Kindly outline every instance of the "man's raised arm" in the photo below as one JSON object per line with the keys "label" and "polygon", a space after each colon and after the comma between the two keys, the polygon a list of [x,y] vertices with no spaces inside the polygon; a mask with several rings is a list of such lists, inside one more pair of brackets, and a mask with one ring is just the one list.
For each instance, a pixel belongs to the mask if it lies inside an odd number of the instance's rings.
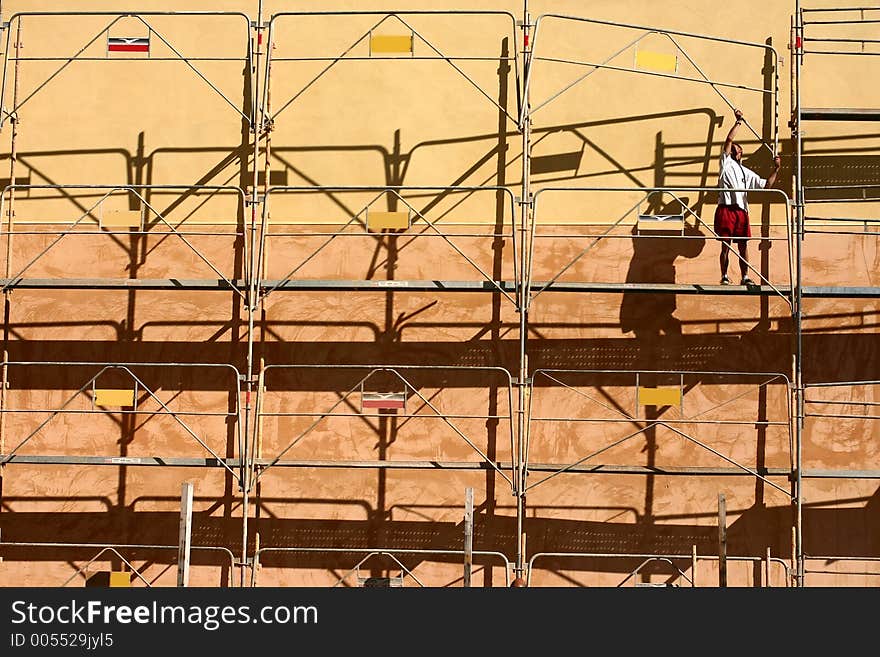
{"label": "man's raised arm", "polygon": [[731,128],[725,140],[723,147],[724,154],[730,156],[735,134],[742,121],[742,116],[743,114],[741,110],[737,109],[734,113],[736,118],[735,122]]}

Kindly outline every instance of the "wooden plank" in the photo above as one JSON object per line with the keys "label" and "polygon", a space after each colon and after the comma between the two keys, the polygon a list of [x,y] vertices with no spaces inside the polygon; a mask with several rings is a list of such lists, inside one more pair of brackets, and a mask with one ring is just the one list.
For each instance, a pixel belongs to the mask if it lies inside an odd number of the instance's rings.
{"label": "wooden plank", "polygon": [[193,482],[183,482],[181,492],[181,505],[179,535],[178,572],[177,587],[189,587],[189,580],[192,524]]}
{"label": "wooden plank", "polygon": [[370,52],[373,54],[409,54],[413,52],[413,35],[372,35],[370,41]]}
{"label": "wooden plank", "polygon": [[132,389],[94,389],[94,405],[108,407],[112,406],[117,407],[135,407],[135,391]]}
{"label": "wooden plank", "polygon": [[649,388],[640,386],[638,389],[638,405],[643,406],[670,406],[681,407],[681,389],[678,387],[667,387]]}
{"label": "wooden plank", "polygon": [[635,56],[635,68],[643,70],[666,73],[677,73],[677,56],[674,54],[658,53],[649,51],[637,50]]}

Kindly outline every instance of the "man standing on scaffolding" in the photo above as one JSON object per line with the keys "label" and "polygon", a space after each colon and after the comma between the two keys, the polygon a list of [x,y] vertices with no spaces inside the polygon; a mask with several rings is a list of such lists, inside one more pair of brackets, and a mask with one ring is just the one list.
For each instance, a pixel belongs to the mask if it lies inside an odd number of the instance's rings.
{"label": "man standing on scaffolding", "polygon": [[721,157],[719,177],[719,198],[714,217],[714,230],[718,238],[722,243],[720,257],[721,285],[730,285],[730,280],[727,275],[731,242],[736,241],[740,257],[741,285],[755,284],[748,276],[748,239],[751,235],[748,207],[747,194],[744,190],[769,188],[775,184],[780,167],[780,156],[774,157],[774,170],[766,180],[742,164],[742,146],[734,141],[735,134],[743,119],[743,112],[737,109],[734,114],[736,119],[725,140]]}

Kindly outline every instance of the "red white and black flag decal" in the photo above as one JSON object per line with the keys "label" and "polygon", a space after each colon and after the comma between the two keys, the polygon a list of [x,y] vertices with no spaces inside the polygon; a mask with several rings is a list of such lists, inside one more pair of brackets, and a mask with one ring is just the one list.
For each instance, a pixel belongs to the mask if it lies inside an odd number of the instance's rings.
{"label": "red white and black flag decal", "polygon": [[149,52],[149,37],[108,37],[108,52]]}
{"label": "red white and black flag decal", "polygon": [[393,409],[404,409],[406,400],[406,392],[369,392],[363,391],[361,403],[363,409],[371,408],[388,410]]}

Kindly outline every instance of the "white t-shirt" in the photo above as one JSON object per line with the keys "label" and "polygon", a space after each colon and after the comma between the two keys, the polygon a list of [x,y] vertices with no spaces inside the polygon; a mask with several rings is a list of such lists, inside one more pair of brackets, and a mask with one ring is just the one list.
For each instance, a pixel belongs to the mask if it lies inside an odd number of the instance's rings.
{"label": "white t-shirt", "polygon": [[[764,189],[767,181],[748,168],[735,160],[733,156],[722,152],[720,161],[719,186],[722,190],[737,189]],[[718,203],[722,205],[735,205],[748,211],[747,193],[743,191],[720,191]]]}

